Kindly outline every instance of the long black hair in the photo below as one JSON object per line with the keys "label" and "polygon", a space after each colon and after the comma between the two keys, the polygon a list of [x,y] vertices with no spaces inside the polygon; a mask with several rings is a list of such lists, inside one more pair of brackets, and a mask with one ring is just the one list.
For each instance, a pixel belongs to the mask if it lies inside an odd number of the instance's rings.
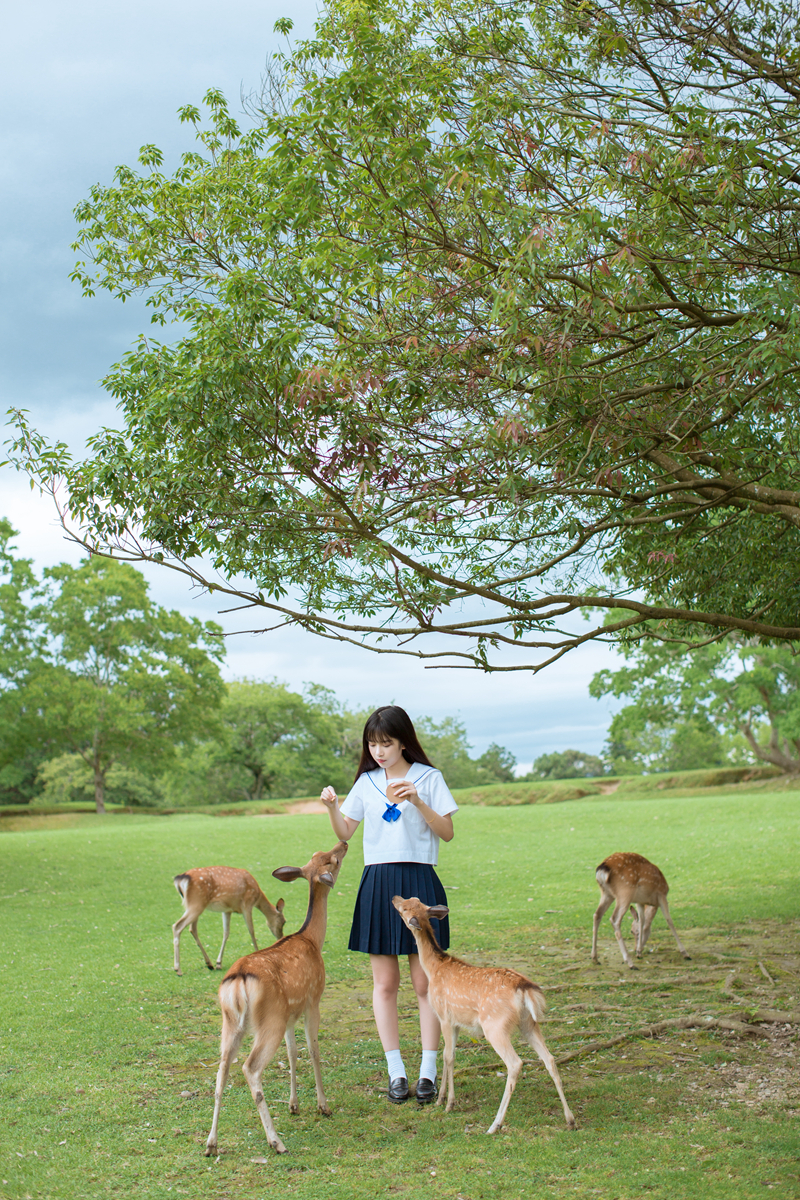
{"label": "long black hair", "polygon": [[380,706],[369,717],[364,727],[361,758],[355,778],[356,780],[364,773],[378,768],[379,764],[375,762],[369,750],[369,743],[383,743],[396,738],[403,747],[402,756],[409,763],[421,763],[432,767],[433,765],[422,748],[412,722],[403,708],[394,705]]}

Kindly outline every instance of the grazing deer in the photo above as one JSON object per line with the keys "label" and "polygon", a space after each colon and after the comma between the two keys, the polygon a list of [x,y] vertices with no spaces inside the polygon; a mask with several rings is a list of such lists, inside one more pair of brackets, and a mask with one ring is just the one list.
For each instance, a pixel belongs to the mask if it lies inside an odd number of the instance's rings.
{"label": "grazing deer", "polygon": [[656,911],[660,908],[670,929],[674,935],[681,955],[686,959],[691,958],[682,944],[670,915],[666,897],[669,889],[666,879],[658,867],[638,853],[618,852],[607,857],[596,869],[596,878],[601,890],[600,903],[594,915],[591,959],[598,963],[597,944],[598,928],[603,915],[614,902],[615,907],[610,920],[625,963],[631,969],[636,969],[626,950],[621,931],[622,919],[630,907],[636,909],[631,930],[636,940],[636,956],[640,957],[647,941]]}
{"label": "grazing deer", "polygon": [[[185,913],[173,926],[174,968],[178,975],[182,974],[180,967],[180,936],[188,925],[209,970],[220,969],[230,929],[230,914],[236,912],[242,914],[250,934],[254,948],[258,950],[252,918],[252,911],[255,907],[262,912],[275,938],[281,938],[285,922],[283,898],[274,907],[251,874],[245,870],[222,866],[214,866],[203,868],[196,868],[175,876],[173,882],[183,901]],[[197,934],[197,920],[206,909],[222,912],[223,939],[216,964],[212,963]]]}
{"label": "grazing deer", "polygon": [[306,919],[300,930],[265,949],[239,959],[228,971],[219,988],[222,1023],[220,1063],[216,1079],[213,1119],[205,1150],[206,1157],[216,1154],[221,1101],[231,1064],[249,1027],[254,1035],[253,1046],[242,1068],[270,1144],[279,1154],[287,1152],[275,1129],[262,1090],[262,1075],[284,1037],[290,1068],[290,1114],[299,1112],[296,1085],[297,1047],[293,1028],[301,1013],[304,1017],[306,1040],[313,1067],[319,1113],[330,1115],[322,1084],[318,1042],[319,1004],[325,983],[325,971],[321,951],[326,932],[328,895],[335,882],[348,847],[342,840],[329,852],[317,852],[304,867],[280,867],[272,874],[285,883],[302,876],[309,882],[310,896]]}
{"label": "grazing deer", "polygon": [[442,951],[432,930],[430,918],[441,920],[449,911],[446,906],[426,906],[419,899],[394,896],[392,903],[415,938],[421,964],[429,981],[428,999],[441,1024],[444,1038],[443,1077],[437,1103],[441,1104],[448,1088],[446,1111],[454,1109],[454,1061],[457,1032],[461,1027],[472,1033],[482,1032],[506,1065],[508,1075],[499,1110],[487,1133],[493,1135],[501,1126],[523,1062],[511,1043],[511,1036],[516,1029],[541,1059],[555,1084],[569,1129],[576,1128],[575,1119],[567,1104],[557,1066],[544,1041],[539,1024],[545,1008],[544,994],[539,986],[512,969],[475,967]]}

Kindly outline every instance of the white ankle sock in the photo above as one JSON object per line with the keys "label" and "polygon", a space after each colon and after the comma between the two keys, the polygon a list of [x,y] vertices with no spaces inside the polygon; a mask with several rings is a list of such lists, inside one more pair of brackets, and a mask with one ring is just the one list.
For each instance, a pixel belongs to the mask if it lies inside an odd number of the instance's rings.
{"label": "white ankle sock", "polygon": [[406,1070],[402,1058],[400,1049],[385,1052],[385,1054],[390,1081],[400,1078],[407,1078]]}
{"label": "white ankle sock", "polygon": [[428,1079],[434,1083],[437,1075],[437,1058],[438,1052],[423,1050],[420,1071],[420,1078]]}

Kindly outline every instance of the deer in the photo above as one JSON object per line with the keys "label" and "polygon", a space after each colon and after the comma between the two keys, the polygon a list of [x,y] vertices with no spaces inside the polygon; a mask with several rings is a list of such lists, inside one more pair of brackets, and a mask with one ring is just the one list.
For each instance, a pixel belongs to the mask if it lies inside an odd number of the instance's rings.
{"label": "deer", "polygon": [[567,1103],[557,1066],[545,1043],[540,1026],[546,1003],[541,987],[517,971],[507,968],[476,967],[444,952],[439,945],[431,925],[431,918],[440,920],[450,912],[445,905],[427,906],[417,898],[395,896],[391,902],[415,938],[421,964],[429,982],[428,999],[441,1024],[444,1039],[443,1076],[437,1103],[442,1104],[447,1090],[446,1112],[451,1112],[455,1106],[454,1075],[455,1046],[458,1030],[463,1028],[473,1034],[482,1032],[507,1067],[507,1079],[499,1109],[487,1133],[491,1135],[501,1128],[523,1062],[512,1045],[511,1036],[516,1031],[538,1055],[552,1078],[561,1101],[568,1130],[576,1129],[576,1121]]}
{"label": "deer", "polygon": [[[180,936],[188,925],[209,970],[220,969],[230,930],[231,912],[242,913],[254,947],[258,951],[251,911],[256,908],[263,913],[275,938],[281,938],[285,922],[283,899],[272,905],[253,876],[246,870],[222,866],[212,866],[203,868],[196,868],[175,876],[173,882],[183,901],[185,914],[173,925],[174,967],[176,974],[182,975],[180,964]],[[222,912],[223,940],[216,963],[212,963],[196,932],[198,919],[206,909]]]}
{"label": "deer", "polygon": [[630,907],[635,911],[632,930],[636,943],[636,956],[640,957],[648,939],[655,914],[660,909],[675,938],[679,950],[684,959],[690,960],[690,956],[682,944],[670,914],[666,896],[669,890],[666,879],[658,867],[641,855],[633,852],[617,852],[607,857],[596,869],[596,878],[601,891],[600,902],[594,914],[591,959],[598,964],[597,942],[598,928],[603,915],[611,905],[616,904],[610,920],[625,963],[632,970],[637,969],[627,951],[621,932],[622,919]]}
{"label": "deer", "polygon": [[328,896],[338,876],[348,845],[342,840],[329,852],[316,852],[304,867],[279,867],[272,874],[285,883],[303,876],[309,883],[309,904],[303,927],[266,948],[243,957],[231,966],[219,986],[219,1001],[222,1013],[220,1062],[216,1078],[213,1121],[204,1152],[207,1157],[217,1154],[219,1117],[222,1098],[232,1062],[248,1029],[253,1032],[253,1045],[242,1067],[270,1146],[279,1154],[288,1152],[277,1133],[263,1095],[262,1076],[284,1038],[290,1067],[290,1114],[299,1113],[296,1079],[297,1053],[294,1026],[301,1013],[304,1017],[305,1035],[314,1073],[318,1111],[325,1116],[332,1115],[322,1085],[318,1039],[320,999],[325,985],[325,969],[321,952],[326,932]]}

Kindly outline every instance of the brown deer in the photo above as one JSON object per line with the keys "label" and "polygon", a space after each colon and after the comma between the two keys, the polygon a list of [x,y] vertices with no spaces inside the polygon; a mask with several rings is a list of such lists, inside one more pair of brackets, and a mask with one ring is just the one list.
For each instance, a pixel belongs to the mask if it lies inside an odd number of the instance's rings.
{"label": "brown deer", "polygon": [[[185,913],[173,926],[174,968],[178,975],[182,974],[180,966],[180,936],[188,925],[209,970],[220,969],[230,929],[230,916],[232,912],[241,913],[249,931],[254,948],[258,950],[252,918],[253,907],[259,909],[265,917],[272,933],[277,939],[282,936],[285,920],[283,913],[284,902],[281,898],[274,907],[251,874],[245,870],[222,866],[201,867],[175,876],[173,882],[183,901]],[[197,920],[206,909],[222,912],[223,939],[216,964],[212,963],[197,934]]]}
{"label": "brown deer", "polygon": [[681,955],[688,960],[690,956],[682,944],[670,915],[666,897],[669,889],[666,879],[658,867],[641,855],[631,852],[617,852],[607,857],[596,869],[596,878],[601,890],[601,899],[594,915],[591,959],[598,963],[597,944],[598,928],[603,915],[611,905],[616,904],[610,920],[625,963],[631,969],[637,968],[629,956],[621,932],[622,919],[630,907],[635,909],[632,929],[636,942],[636,956],[640,957],[647,941],[656,911],[660,908],[670,929],[674,935]]}
{"label": "brown deer", "polygon": [[329,852],[317,852],[304,867],[280,867],[272,874],[285,883],[302,876],[309,882],[310,897],[306,919],[300,930],[262,950],[239,959],[228,971],[219,988],[222,1023],[220,1061],[216,1081],[213,1119],[205,1150],[206,1157],[216,1154],[221,1101],[231,1065],[248,1027],[254,1034],[253,1046],[242,1067],[270,1145],[279,1153],[287,1152],[275,1129],[262,1090],[262,1075],[284,1037],[290,1068],[290,1114],[299,1112],[296,1085],[297,1047],[293,1028],[300,1015],[304,1016],[306,1040],[313,1067],[319,1113],[331,1115],[322,1084],[318,1042],[319,1004],[325,983],[325,971],[321,951],[326,932],[328,895],[335,882],[348,847],[342,840]]}
{"label": "brown deer", "polygon": [[442,951],[432,930],[430,918],[441,920],[450,911],[444,906],[426,906],[419,899],[394,896],[392,903],[415,938],[422,967],[429,981],[428,999],[441,1024],[444,1038],[443,1077],[437,1104],[442,1103],[448,1089],[446,1112],[454,1109],[454,1061],[456,1037],[460,1027],[477,1034],[481,1031],[507,1066],[507,1081],[499,1109],[487,1133],[493,1135],[501,1126],[523,1062],[512,1045],[511,1036],[516,1030],[541,1059],[555,1084],[569,1129],[577,1128],[575,1119],[567,1104],[556,1063],[546,1046],[539,1026],[545,1007],[544,994],[539,986],[512,969],[475,967]]}

